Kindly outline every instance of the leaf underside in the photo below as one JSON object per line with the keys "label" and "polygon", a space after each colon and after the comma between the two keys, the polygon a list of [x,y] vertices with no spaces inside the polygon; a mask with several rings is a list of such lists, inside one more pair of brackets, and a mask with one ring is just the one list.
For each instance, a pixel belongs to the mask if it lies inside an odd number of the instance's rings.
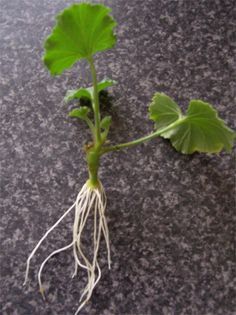
{"label": "leaf underside", "polygon": [[87,118],[89,111],[90,111],[88,107],[81,107],[79,108],[73,109],[73,110],[69,112],[69,117],[78,118],[83,119],[81,120],[85,120]]}
{"label": "leaf underside", "polygon": [[65,70],[71,67],[76,62],[83,58],[89,59],[92,56],[98,52],[112,48],[116,42],[116,37],[113,32],[116,22],[109,14],[112,9],[100,4],[81,3],[79,4],[74,4],[62,11],[57,17],[57,22],[51,33],[46,40],[44,45],[45,51],[43,58],[45,64],[52,75],[60,74]]}
{"label": "leaf underside", "polygon": [[217,111],[209,104],[199,100],[191,100],[185,116],[183,116],[180,109],[176,103],[163,93],[156,93],[151,104],[149,109],[150,113],[150,118],[154,121],[157,128],[164,128],[178,120],[179,124],[168,131],[161,134],[162,137],[169,139],[177,151],[186,154],[190,154],[194,152],[217,153],[224,149],[229,152],[232,148],[235,137],[235,132],[227,126],[223,120],[219,118]]}
{"label": "leaf underside", "polygon": [[[87,88],[82,88],[73,90],[69,90],[66,94],[65,98],[63,99],[67,102],[74,99],[78,99],[78,100],[84,97],[90,99],[88,100],[92,100],[93,98],[93,87],[89,87]],[[114,85],[115,83],[116,85],[116,81],[108,79],[105,79],[97,83],[97,85],[98,93],[105,89]]]}

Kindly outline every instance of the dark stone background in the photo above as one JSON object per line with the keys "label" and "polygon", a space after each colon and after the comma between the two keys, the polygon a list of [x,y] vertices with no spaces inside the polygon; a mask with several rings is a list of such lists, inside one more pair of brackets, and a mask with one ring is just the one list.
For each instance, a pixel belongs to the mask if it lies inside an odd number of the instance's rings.
{"label": "dark stone background", "polygon": [[[109,199],[107,213],[109,223],[113,264],[110,273],[107,268],[105,247],[103,241],[100,255],[102,278],[95,290],[91,301],[81,314],[104,315],[236,315],[235,282],[235,199],[234,156],[224,153],[213,156],[198,154],[187,156],[176,153],[167,140],[157,139],[149,143],[121,152],[108,155],[102,160],[101,177]],[[49,33],[54,23],[54,15],[73,1],[59,0],[0,0],[1,94],[1,264],[1,315],[65,315],[74,313],[78,305],[79,295],[85,283],[85,273],[80,272],[78,279],[70,279],[73,268],[72,252],[65,252],[52,259],[45,269],[44,279],[47,289],[47,303],[43,302],[38,291],[36,273],[38,267],[47,254],[71,241],[73,214],[46,240],[33,261],[28,286],[22,287],[27,256],[44,233],[71,204],[87,177],[84,158],[81,146],[89,138],[85,126],[68,118],[67,114],[72,105],[63,104],[63,100],[66,90],[88,84],[89,78],[83,62],[61,76],[52,78],[41,62],[43,40]],[[110,90],[114,98],[112,112],[114,122],[110,137],[112,143],[127,141],[146,134],[153,128],[147,117],[147,107],[154,92],[161,91],[173,97],[185,109],[190,98],[199,98],[214,104],[222,117],[231,127],[235,127],[235,46],[235,0],[148,0],[142,1],[112,0],[104,2],[113,8],[113,14],[118,21],[117,33],[118,43],[116,48],[96,57],[99,79],[107,76],[118,81],[118,85]]]}

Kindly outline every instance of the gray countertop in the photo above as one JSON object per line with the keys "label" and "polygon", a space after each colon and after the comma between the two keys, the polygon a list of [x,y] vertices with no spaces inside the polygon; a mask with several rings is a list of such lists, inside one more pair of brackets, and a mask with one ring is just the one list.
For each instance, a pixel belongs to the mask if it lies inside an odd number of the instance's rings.
{"label": "gray countertop", "polygon": [[[111,238],[112,270],[108,270],[106,263],[106,249],[103,241],[99,257],[102,269],[102,277],[82,315],[232,315],[236,313],[235,285],[235,199],[234,156],[226,153],[215,155],[196,154],[189,156],[178,154],[166,140],[156,139],[148,143],[122,152],[107,155],[102,161],[100,176],[108,196],[107,214]],[[22,286],[27,256],[44,233],[72,203],[87,177],[86,165],[81,147],[89,137],[84,125],[66,117],[73,104],[62,103],[66,90],[87,84],[90,80],[85,63],[81,63],[61,76],[52,78],[41,62],[43,40],[49,33],[54,23],[54,15],[73,1],[57,0],[1,0],[0,27],[1,71],[0,79],[1,91],[1,137],[0,141],[1,177],[1,308],[0,313],[4,315],[72,315],[78,307],[80,293],[85,284],[86,274],[81,271],[76,279],[70,279],[73,268],[73,255],[69,250],[52,259],[46,268],[43,277],[47,290],[47,302],[42,300],[37,288],[37,271],[41,262],[52,251],[70,242],[73,219],[72,213],[43,244],[33,261],[30,271],[30,282],[26,287]],[[235,60],[235,4],[233,0],[157,0],[122,0],[106,1],[118,22],[117,32],[118,40],[116,48],[96,57],[99,78],[109,77],[119,82],[110,92],[114,100],[110,110],[114,121],[110,136],[112,143],[127,141],[152,131],[153,124],[147,119],[147,107],[154,92],[160,91],[172,96],[184,110],[191,98],[199,98],[215,105],[221,116],[233,129],[236,120],[235,111],[235,87],[233,83]]]}

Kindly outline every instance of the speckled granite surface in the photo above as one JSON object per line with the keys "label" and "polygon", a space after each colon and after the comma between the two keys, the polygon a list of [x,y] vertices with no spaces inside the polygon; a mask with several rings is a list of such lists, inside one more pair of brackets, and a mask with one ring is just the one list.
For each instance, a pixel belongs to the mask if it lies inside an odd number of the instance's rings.
{"label": "speckled granite surface", "polygon": [[[81,314],[90,315],[236,315],[235,276],[235,240],[234,156],[223,153],[217,156],[209,156],[198,154],[188,157],[176,153],[166,140],[157,139],[149,143],[123,152],[111,154],[103,159],[101,177],[109,198],[107,215],[109,221],[112,257],[112,272],[107,270],[104,242],[100,254],[102,278],[94,293],[91,301]],[[1,90],[1,237],[1,315],[70,315],[76,310],[86,276],[82,271],[77,279],[70,280],[73,267],[73,258],[70,252],[60,254],[50,262],[45,271],[44,279],[47,289],[47,303],[43,302],[38,291],[36,278],[38,265],[52,250],[70,242],[73,215],[69,216],[57,231],[45,242],[33,262],[30,274],[31,282],[26,288],[22,287],[26,258],[38,240],[72,202],[86,179],[85,164],[81,147],[87,135],[85,127],[67,118],[68,106],[62,102],[66,90],[89,82],[86,68],[83,63],[58,78],[51,78],[41,62],[43,40],[54,23],[54,15],[72,1],[30,0],[1,0],[0,24],[1,72],[0,78]],[[233,82],[235,63],[235,5],[233,0],[160,0],[130,1],[124,0],[104,1],[113,8],[113,14],[119,23],[117,30],[118,42],[117,48],[97,56],[99,79],[108,76],[120,82],[112,91],[114,104],[112,112],[114,123],[110,138],[114,142],[126,141],[149,132],[153,124],[147,120],[147,104],[155,91],[163,91],[177,100],[185,109],[190,98],[200,98],[214,104],[232,128],[235,122],[235,86]]]}

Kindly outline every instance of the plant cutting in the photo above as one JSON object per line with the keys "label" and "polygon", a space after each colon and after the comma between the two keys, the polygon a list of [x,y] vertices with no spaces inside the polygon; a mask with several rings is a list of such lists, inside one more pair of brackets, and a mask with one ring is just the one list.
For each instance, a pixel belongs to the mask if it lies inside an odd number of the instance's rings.
{"label": "plant cutting", "polygon": [[[184,154],[190,154],[194,152],[219,153],[224,149],[229,152],[232,148],[235,137],[235,132],[227,126],[223,120],[219,118],[217,111],[209,103],[199,100],[191,100],[185,114],[177,104],[177,103],[164,93],[158,92],[154,94],[149,107],[149,117],[154,123],[154,131],[146,136],[127,142],[111,145],[108,139],[109,131],[112,121],[110,116],[102,117],[99,102],[99,93],[103,90],[110,87],[117,82],[109,79],[98,80],[94,59],[97,53],[113,48],[116,42],[116,37],[114,33],[116,22],[110,14],[110,8],[100,4],[92,4],[84,2],[79,4],[73,4],[61,12],[57,17],[56,25],[45,41],[43,61],[52,75],[59,75],[82,59],[87,61],[90,69],[92,81],[91,86],[78,88],[68,91],[65,96],[65,101],[85,99],[91,102],[92,106],[79,106],[68,113],[70,117],[83,121],[89,128],[91,136],[84,148],[88,171],[88,179],[78,194],[74,203],[43,236],[28,257],[25,278],[25,285],[28,279],[31,261],[41,244],[69,213],[74,209],[74,219],[72,241],[67,245],[52,252],[41,264],[38,274],[38,280],[40,291],[44,298],[44,290],[42,282],[42,272],[49,259],[60,252],[71,249],[73,253],[75,263],[73,277],[77,275],[78,268],[86,269],[87,275],[87,284],[82,293],[75,315],[81,310],[90,299],[93,291],[102,275],[98,257],[101,240],[104,236],[107,252],[108,269],[111,269],[111,261],[109,233],[106,217],[106,194],[99,175],[99,168],[102,156],[106,154],[128,148],[145,142],[157,137],[167,138],[177,151]],[[92,243],[92,256],[83,245],[83,234],[89,218],[93,218]]]}

